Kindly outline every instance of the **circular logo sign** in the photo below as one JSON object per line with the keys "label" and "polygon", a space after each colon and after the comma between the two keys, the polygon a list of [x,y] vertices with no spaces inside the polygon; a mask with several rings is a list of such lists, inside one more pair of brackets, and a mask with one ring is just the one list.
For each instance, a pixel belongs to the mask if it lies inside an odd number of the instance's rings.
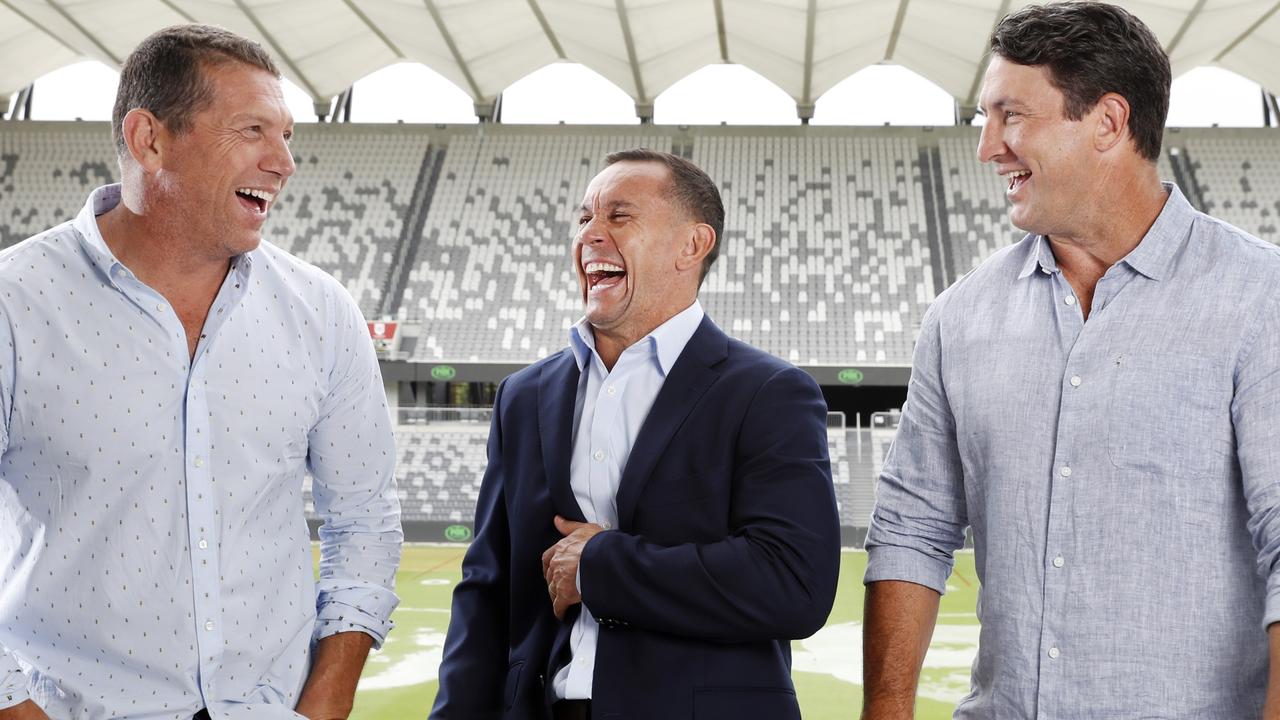
{"label": "circular logo sign", "polygon": [[471,529],[464,525],[451,525],[446,528],[444,532],[445,538],[450,541],[457,542],[461,542],[469,540],[472,534]]}
{"label": "circular logo sign", "polygon": [[431,374],[434,379],[447,381],[453,379],[456,375],[456,371],[453,367],[445,365],[440,365],[432,367]]}
{"label": "circular logo sign", "polygon": [[839,381],[846,384],[858,384],[862,382],[864,378],[864,374],[858,369],[849,368],[840,371],[838,375]]}

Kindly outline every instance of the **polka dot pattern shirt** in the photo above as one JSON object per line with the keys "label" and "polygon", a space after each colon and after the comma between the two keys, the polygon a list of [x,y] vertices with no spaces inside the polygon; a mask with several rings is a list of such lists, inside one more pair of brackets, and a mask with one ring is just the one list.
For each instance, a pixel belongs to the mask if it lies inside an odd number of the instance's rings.
{"label": "polka dot pattern shirt", "polygon": [[[378,366],[361,313],[339,282],[267,243],[235,259],[209,313],[192,361],[183,327],[171,306],[114,258],[99,234],[95,218],[120,202],[118,185],[96,189],[76,219],[0,253],[0,710],[32,698],[53,718],[188,718],[205,706],[215,718],[293,718],[314,640],[342,631],[365,631],[379,645],[389,630],[402,535],[393,476],[393,432]],[[309,471],[317,510],[323,518],[320,579],[314,577],[301,488]]]}

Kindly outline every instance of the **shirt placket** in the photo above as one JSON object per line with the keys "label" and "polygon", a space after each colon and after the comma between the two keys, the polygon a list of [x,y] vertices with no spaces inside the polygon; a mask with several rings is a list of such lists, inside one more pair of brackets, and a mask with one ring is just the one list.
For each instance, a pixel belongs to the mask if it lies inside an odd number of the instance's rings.
{"label": "shirt placket", "polygon": [[1043,599],[1039,653],[1037,718],[1060,717],[1058,704],[1066,699],[1061,694],[1065,680],[1067,663],[1071,662],[1069,628],[1065,625],[1064,613],[1070,598],[1071,563],[1070,542],[1075,533],[1073,505],[1076,486],[1087,481],[1087,473],[1075,464],[1087,424],[1087,399],[1092,389],[1086,381],[1093,379],[1087,371],[1088,343],[1087,324],[1074,291],[1060,271],[1051,274],[1060,345],[1066,356],[1061,379],[1054,458],[1048,481],[1050,487],[1046,539],[1043,560]]}
{"label": "shirt placket", "polygon": [[199,684],[206,701],[217,696],[218,675],[225,646],[223,600],[221,594],[220,545],[218,497],[212,473],[210,411],[208,392],[208,374],[210,349],[231,308],[244,296],[247,279],[243,269],[233,265],[206,318],[188,374],[184,410],[185,489],[188,512],[188,534],[199,657]]}
{"label": "shirt placket", "polygon": [[596,408],[591,430],[592,446],[592,461],[589,474],[590,491],[594,520],[606,530],[612,529],[613,507],[616,484],[614,476],[617,465],[614,443],[615,430],[620,420],[622,389],[625,379],[622,363],[618,362],[612,371],[603,377],[596,398]]}

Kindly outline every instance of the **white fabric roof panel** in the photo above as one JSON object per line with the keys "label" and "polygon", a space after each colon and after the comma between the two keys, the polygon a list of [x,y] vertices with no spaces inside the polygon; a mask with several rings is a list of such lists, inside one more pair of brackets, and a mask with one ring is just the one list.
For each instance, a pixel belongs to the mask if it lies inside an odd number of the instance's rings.
{"label": "white fabric roof panel", "polygon": [[[260,42],[279,59],[284,74],[323,104],[367,74],[399,61],[423,62],[459,86],[479,104],[491,103],[509,84],[558,59],[583,63],[619,86],[638,103],[647,104],[675,82],[710,63],[731,62],[746,65],[779,86],[801,105],[811,105],[822,93],[865,66],[886,60],[913,69],[967,104],[972,104],[983,64],[987,35],[1002,14],[1026,3],[1022,0],[0,0],[0,97],[5,97],[51,70],[87,57],[115,67],[146,34],[166,25],[190,20],[222,25]],[[1170,51],[1176,75],[1201,65],[1216,64],[1274,90],[1280,86],[1280,0],[1148,0],[1121,3],[1144,19]]]}

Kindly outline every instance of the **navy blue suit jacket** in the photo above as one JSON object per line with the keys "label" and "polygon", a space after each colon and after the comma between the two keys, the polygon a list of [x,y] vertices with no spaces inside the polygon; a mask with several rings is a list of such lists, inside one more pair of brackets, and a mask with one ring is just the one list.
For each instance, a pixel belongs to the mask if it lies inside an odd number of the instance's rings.
{"label": "navy blue suit jacket", "polygon": [[[839,565],[839,528],[826,441],[826,404],[814,380],[792,365],[730,338],[706,318],[669,373],[636,440],[617,491],[618,526],[589,540],[580,564],[581,595],[600,623],[592,695],[592,718],[648,720],[788,719],[801,717],[790,676],[790,639],[809,636],[823,626],[834,601]],[[432,719],[437,720],[545,720],[550,717],[551,679],[568,658],[567,640],[580,606],[572,607],[564,621],[555,619],[542,574],[541,554],[561,538],[551,521],[555,514],[583,521],[569,479],[574,410],[580,371],[568,349],[510,376],[498,390],[488,450],[488,465],[478,499],[475,537],[464,559],[462,580],[456,588]]]}

